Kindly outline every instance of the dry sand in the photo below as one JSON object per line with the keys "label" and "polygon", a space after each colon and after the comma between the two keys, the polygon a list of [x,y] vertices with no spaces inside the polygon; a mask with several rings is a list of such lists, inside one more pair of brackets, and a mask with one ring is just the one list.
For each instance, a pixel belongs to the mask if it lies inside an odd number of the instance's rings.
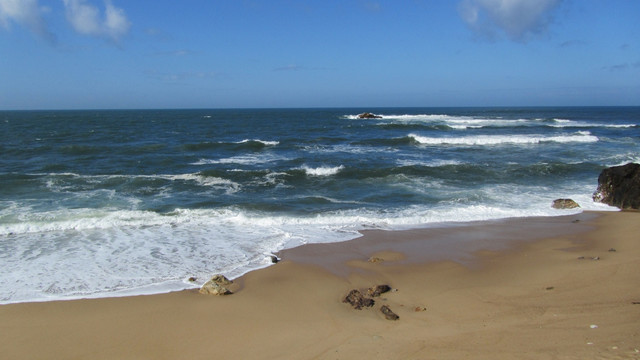
{"label": "dry sand", "polygon": [[[306,246],[281,253],[283,261],[274,266],[245,275],[233,284],[234,295],[220,297],[201,295],[193,290],[150,296],[0,305],[0,359],[447,359],[640,359],[640,212],[618,212],[546,219],[521,219],[445,229],[427,229],[402,232],[367,232],[363,238],[340,244]],[[398,290],[383,294],[373,307],[357,311],[341,301],[352,288],[363,288],[385,283]],[[400,318],[396,321],[386,320],[379,310],[386,303]],[[366,260],[377,256],[385,261],[373,263]]]}

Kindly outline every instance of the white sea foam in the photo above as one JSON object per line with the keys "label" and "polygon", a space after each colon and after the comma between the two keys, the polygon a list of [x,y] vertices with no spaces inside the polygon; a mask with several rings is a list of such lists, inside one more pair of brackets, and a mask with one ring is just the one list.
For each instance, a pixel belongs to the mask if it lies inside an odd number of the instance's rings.
{"label": "white sea foam", "polygon": [[400,166],[417,166],[436,167],[452,165],[459,165],[463,162],[456,160],[444,160],[432,159],[428,160],[420,159],[399,159],[395,162]]}
{"label": "white sea foam", "polygon": [[[202,284],[212,273],[223,273],[232,278],[269,264],[268,255],[281,249],[308,243],[343,241],[359,236],[358,229],[402,229],[443,222],[463,222],[525,216],[550,216],[575,213],[581,210],[557,210],[550,207],[552,200],[559,197],[570,197],[579,202],[583,209],[609,210],[605,205],[592,203],[589,189],[578,187],[572,190],[500,185],[481,189],[482,203],[469,203],[461,200],[472,195],[464,190],[454,194],[462,201],[451,200],[434,206],[411,206],[398,210],[390,209],[380,210],[364,208],[348,210],[338,210],[306,217],[282,214],[267,214],[230,207],[222,209],[179,209],[167,214],[143,211],[108,209],[69,209],[35,214],[28,209],[10,208],[0,214],[0,251],[3,255],[0,270],[0,303],[162,292],[192,287],[185,279],[194,275]],[[425,188],[425,181],[417,178],[413,185],[416,189]],[[7,225],[9,213],[19,220]],[[431,187],[439,191],[448,192],[452,189]],[[327,196],[327,201],[341,201]]]}
{"label": "white sea foam", "polygon": [[344,169],[344,166],[342,165],[335,167],[322,167],[312,168],[305,165],[300,169],[304,170],[307,175],[312,176],[330,176],[335,175],[339,172]]}
{"label": "white sea foam", "polygon": [[157,176],[161,178],[165,178],[169,180],[173,180],[192,181],[198,184],[203,186],[221,188],[225,189],[228,194],[238,192],[241,188],[240,184],[230,180],[216,177],[208,176],[204,176],[200,174],[181,174],[179,175],[173,175]]}
{"label": "white sea foam", "polygon": [[252,154],[240,155],[227,158],[215,159],[202,159],[190,164],[193,165],[199,165],[222,164],[229,164],[252,165],[261,164],[279,161],[284,160],[288,160],[288,158],[269,153],[260,153],[256,154]]}
{"label": "white sea foam", "polygon": [[[476,129],[490,127],[538,126],[543,125],[558,128],[573,128],[577,127],[586,128],[590,127],[597,128],[629,128],[639,126],[636,124],[619,124],[597,123],[579,121],[559,118],[554,118],[553,123],[549,123],[544,119],[506,119],[498,117],[492,118],[487,118],[468,116],[456,116],[441,114],[421,114],[413,115],[405,114],[403,115],[380,115],[381,119],[374,119],[372,120],[385,121],[379,125],[386,125],[394,123],[421,123],[437,125],[444,125],[456,130]],[[357,115],[349,115],[345,118],[352,119],[358,119]]]}
{"label": "white sea foam", "polygon": [[[197,173],[177,174],[134,175],[83,175],[75,173],[50,173],[46,174],[30,174],[37,176],[45,176],[49,178],[45,185],[50,189],[54,191],[60,192],[68,190],[76,190],[78,185],[61,182],[61,179],[67,177],[84,180],[88,183],[96,183],[108,181],[114,179],[121,179],[125,180],[136,179],[160,179],[170,181],[191,181],[199,184],[203,186],[224,188],[230,193],[237,192],[242,187],[237,183],[223,178],[205,176]],[[99,191],[109,191],[115,193],[113,190],[103,189]]]}
{"label": "white sea foam", "polygon": [[[420,123],[434,125],[444,125],[456,130],[474,129],[486,127],[507,127],[533,125],[538,124],[538,121],[525,119],[504,119],[499,117],[491,118],[487,118],[467,116],[456,116],[440,114],[425,114],[411,115],[406,114],[402,115],[379,115],[382,117],[377,121],[386,121],[380,124],[385,125],[396,123],[402,123],[413,124]],[[353,119],[357,119],[357,115],[351,115],[346,118]]]}
{"label": "white sea foam", "polygon": [[533,135],[511,135],[507,136],[497,135],[484,135],[457,137],[429,137],[412,134],[407,135],[420,144],[429,145],[450,145],[473,146],[498,145],[511,144],[519,145],[522,144],[537,144],[547,142],[566,143],[577,142],[586,143],[599,141],[598,137],[594,136],[587,132],[580,132],[572,134],[555,136]]}
{"label": "white sea foam", "polygon": [[557,128],[577,128],[575,127],[582,128],[629,128],[636,127],[636,124],[619,124],[597,123],[592,123],[588,122],[576,121],[564,119],[554,119],[555,124],[548,125]]}

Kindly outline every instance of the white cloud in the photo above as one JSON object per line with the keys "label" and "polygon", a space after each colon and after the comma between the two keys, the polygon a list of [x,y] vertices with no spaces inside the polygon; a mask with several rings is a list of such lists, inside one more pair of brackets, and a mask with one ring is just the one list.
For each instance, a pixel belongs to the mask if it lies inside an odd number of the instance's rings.
{"label": "white cloud", "polygon": [[124,11],[120,8],[115,7],[110,0],[105,0],[105,13],[103,17],[99,9],[94,5],[89,3],[85,0],[63,0],[66,10],[67,19],[76,31],[82,34],[92,36],[105,37],[114,41],[118,41],[123,36],[127,34],[131,25]]}
{"label": "white cloud", "polygon": [[44,9],[40,7],[37,0],[0,0],[0,25],[6,29],[9,29],[12,22],[25,26],[38,35],[50,40],[54,40],[54,36],[48,30],[43,17]]}
{"label": "white cloud", "polygon": [[490,37],[494,37],[496,30],[504,32],[510,40],[522,41],[532,34],[539,33],[545,30],[548,24],[551,20],[551,12],[558,6],[562,0],[464,0],[459,3],[459,13],[461,17],[471,28],[480,33]]}

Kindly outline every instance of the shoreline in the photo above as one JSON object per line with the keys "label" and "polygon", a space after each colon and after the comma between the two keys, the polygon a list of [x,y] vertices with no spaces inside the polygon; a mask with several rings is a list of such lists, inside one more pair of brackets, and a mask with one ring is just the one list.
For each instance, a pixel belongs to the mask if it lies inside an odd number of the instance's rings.
{"label": "shoreline", "polygon": [[[457,259],[461,261],[463,257],[470,257],[474,250],[508,246],[504,231],[492,231],[495,225],[505,226],[511,228],[510,233],[514,232],[513,228],[519,228],[524,225],[536,227],[539,222],[551,225],[556,232],[546,227],[544,233],[517,234],[520,239],[528,241],[546,236],[558,235],[563,232],[579,230],[579,226],[572,226],[572,230],[560,228],[568,221],[578,222],[610,211],[606,210],[585,210],[581,212],[563,215],[513,217],[457,222],[445,222],[429,223],[422,226],[403,229],[370,229],[357,231],[361,235],[345,240],[322,243],[310,243],[282,249],[271,253],[281,259],[283,256],[297,262],[316,263],[324,263],[324,268],[340,267],[339,260],[358,255],[354,251],[362,248],[383,247],[392,240],[395,248],[402,247],[405,252],[416,237],[429,239],[430,244],[429,249],[435,251],[428,256],[424,256],[419,260],[431,262]],[[88,294],[42,297],[28,300],[0,301],[0,306],[25,303],[38,303],[56,301],[68,301],[155,295],[198,289],[210,278],[198,278],[196,282],[190,282],[185,278],[181,280],[170,280],[138,287],[106,292],[100,292]],[[447,242],[459,231],[472,228],[481,229],[485,239],[475,236],[464,244],[466,248],[460,248],[459,244]],[[267,263],[242,273],[238,276],[229,278],[233,280],[241,278],[249,273],[267,268],[275,264]],[[425,255],[425,249],[415,249],[419,253]],[[438,236],[445,237],[444,241],[434,239]],[[341,248],[338,252],[335,248]]]}
{"label": "shoreline", "polygon": [[[0,305],[0,347],[8,358],[137,358],[160,359],[213,357],[319,359],[348,358],[458,358],[467,356],[490,359],[531,358],[637,358],[640,347],[640,303],[640,292],[637,288],[640,278],[639,212],[589,212],[561,217],[511,219],[451,227],[396,231],[365,231],[363,236],[343,243],[313,244],[281,251],[281,263],[248,273],[235,280],[232,296],[216,297],[202,295],[193,290],[151,295],[24,303]],[[363,289],[383,283],[397,290],[377,298],[375,308],[355,310],[341,301],[351,288]],[[387,321],[377,308],[384,303],[401,317],[398,321]],[[468,246],[498,239],[487,246]],[[373,256],[384,260],[377,263],[366,261]],[[458,258],[441,259],[454,253],[461,254]]]}

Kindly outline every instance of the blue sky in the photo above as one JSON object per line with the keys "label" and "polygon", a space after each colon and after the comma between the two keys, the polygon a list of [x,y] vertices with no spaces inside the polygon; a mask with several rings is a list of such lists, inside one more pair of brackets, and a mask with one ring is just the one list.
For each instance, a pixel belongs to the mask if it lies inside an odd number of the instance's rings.
{"label": "blue sky", "polygon": [[333,0],[180,0],[0,0],[0,109],[185,108],[445,106],[640,105],[640,0]]}

